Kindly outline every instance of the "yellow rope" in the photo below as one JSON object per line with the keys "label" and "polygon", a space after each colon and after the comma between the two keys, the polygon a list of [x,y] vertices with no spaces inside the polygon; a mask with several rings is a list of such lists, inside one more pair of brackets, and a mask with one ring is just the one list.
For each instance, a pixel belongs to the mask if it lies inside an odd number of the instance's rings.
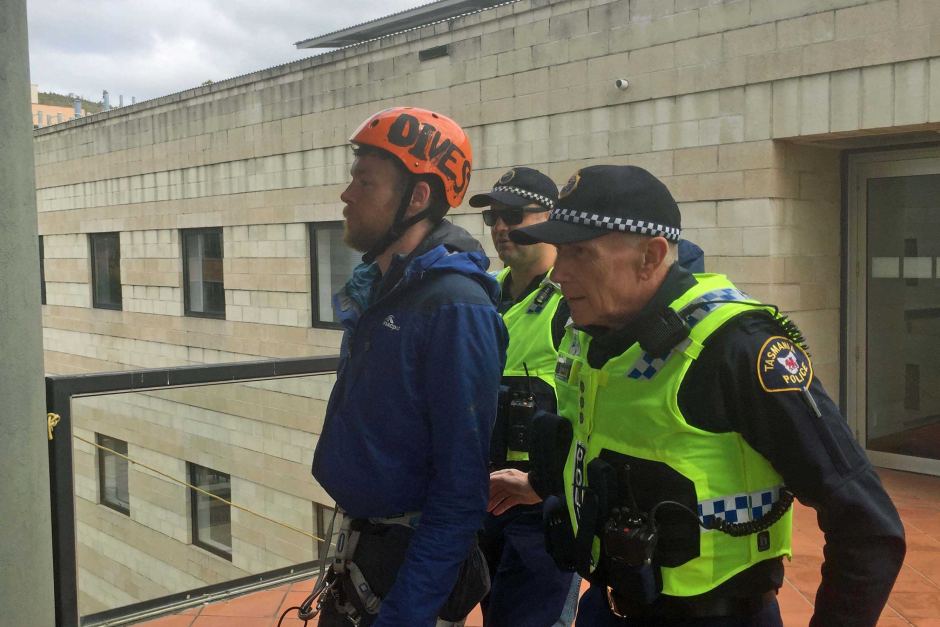
{"label": "yellow rope", "polygon": [[325,542],[324,539],[308,532],[245,507],[236,504],[203,489],[176,478],[141,462],[134,460],[127,456],[95,442],[90,441],[80,436],[72,434],[74,438],[88,444],[122,458],[132,464],[137,465],[174,482],[189,488],[228,505],[259,517],[270,522],[274,523],[311,538],[319,542]]}
{"label": "yellow rope", "polygon": [[59,414],[48,412],[47,415],[47,430],[48,440],[52,441],[54,437],[53,432],[54,428],[59,424],[61,418]]}

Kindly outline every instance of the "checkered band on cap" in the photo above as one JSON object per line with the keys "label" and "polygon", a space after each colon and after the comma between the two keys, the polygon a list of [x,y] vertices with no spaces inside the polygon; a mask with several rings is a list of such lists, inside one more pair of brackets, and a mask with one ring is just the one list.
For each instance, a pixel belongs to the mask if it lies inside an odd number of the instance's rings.
{"label": "checkered band on cap", "polygon": [[555,203],[552,199],[540,194],[514,186],[498,185],[493,187],[492,192],[507,192],[532,200],[549,209],[555,209]]}
{"label": "checkered band on cap", "polygon": [[607,229],[613,231],[629,232],[652,236],[662,236],[668,240],[679,242],[681,229],[642,220],[635,220],[630,218],[614,217],[583,211],[579,211],[558,207],[551,212],[550,220],[555,220]]}
{"label": "checkered band on cap", "polygon": [[703,524],[708,525],[712,524],[715,518],[721,518],[730,523],[739,523],[755,521],[760,519],[768,513],[779,498],[782,486],[778,485],[763,490],[726,496],[699,502],[697,506],[699,517]]}

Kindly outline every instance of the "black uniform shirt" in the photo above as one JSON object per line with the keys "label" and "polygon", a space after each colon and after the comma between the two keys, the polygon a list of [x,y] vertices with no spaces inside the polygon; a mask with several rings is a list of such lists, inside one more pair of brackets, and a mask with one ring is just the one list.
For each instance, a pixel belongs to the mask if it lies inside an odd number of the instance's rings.
{"label": "black uniform shirt", "polygon": [[[679,389],[679,408],[689,424],[711,432],[739,432],[747,443],[770,462],[797,498],[817,511],[818,523],[825,536],[823,579],[817,594],[812,625],[875,625],[902,563],[905,551],[904,532],[898,513],[839,410],[815,376],[808,389],[822,416],[817,415],[803,391],[766,391],[756,375],[766,341],[775,336],[785,336],[780,324],[762,311],[735,317],[708,338],[699,357],[690,367]],[[709,596],[744,597],[780,587],[783,574],[782,557],[759,563],[709,592]],[[635,343],[637,322],[617,331],[587,330],[593,337],[588,356],[590,366],[597,368]],[[661,288],[638,319],[661,310],[695,283],[695,278],[675,265]]]}

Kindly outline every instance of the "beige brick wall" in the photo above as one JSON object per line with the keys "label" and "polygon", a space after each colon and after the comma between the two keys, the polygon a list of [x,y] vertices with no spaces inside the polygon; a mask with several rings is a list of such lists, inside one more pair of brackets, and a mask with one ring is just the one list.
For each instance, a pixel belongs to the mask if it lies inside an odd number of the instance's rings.
{"label": "beige brick wall", "polygon": [[46,284],[46,304],[51,305],[59,305],[67,307],[91,307],[91,293],[90,282],[91,272],[88,238],[85,234],[68,234],[66,235],[45,235],[43,239],[44,253],[44,272]]}
{"label": "beige brick wall", "polygon": [[127,231],[121,232],[120,239],[122,295],[122,304],[124,311],[175,316],[183,315],[181,284],[182,266],[178,231],[168,229]]}
{"label": "beige brick wall", "polygon": [[[749,292],[790,312],[808,336],[817,372],[833,393],[839,385],[840,250],[840,153],[823,143],[846,137],[940,130],[940,3],[927,0],[521,0],[513,4],[35,132],[40,233],[45,235],[48,304],[44,309],[47,370],[74,372],[336,353],[340,337],[337,331],[311,328],[308,222],[339,220],[350,159],[346,139],[362,118],[383,107],[410,104],[447,112],[466,127],[475,148],[470,194],[489,188],[502,171],[518,163],[541,168],[562,184],[576,168],[598,163],[637,164],[664,179],[682,207],[687,236],[704,247],[709,271],[725,272]],[[178,229],[222,226],[225,251],[226,321],[183,317]],[[124,311],[90,310],[87,232],[121,231]],[[313,450],[316,427],[291,423],[290,412],[281,411],[279,429],[261,430],[270,450],[250,454],[296,465],[298,444],[277,440],[284,432],[303,441],[300,451]],[[496,255],[476,211],[462,206],[452,216]],[[139,433],[127,432],[132,445],[177,460],[191,453],[166,440],[149,446]],[[271,496],[269,511],[304,523],[306,514]],[[420,63],[417,50],[449,43],[450,56]],[[304,476],[283,493],[296,496],[318,489]],[[264,483],[248,474],[236,474],[246,494]],[[238,450],[251,451],[245,432],[232,430]],[[218,448],[210,459],[220,464],[235,451]],[[238,546],[258,565],[264,558],[247,544]],[[121,595],[101,576],[100,587],[114,600]],[[613,86],[617,78],[630,80],[626,91]]]}
{"label": "beige brick wall", "polygon": [[247,226],[236,226],[225,229],[223,236],[225,261],[224,266],[226,293],[226,316],[227,320],[307,328],[311,323],[310,307],[311,269],[307,231],[304,224],[260,224]]}

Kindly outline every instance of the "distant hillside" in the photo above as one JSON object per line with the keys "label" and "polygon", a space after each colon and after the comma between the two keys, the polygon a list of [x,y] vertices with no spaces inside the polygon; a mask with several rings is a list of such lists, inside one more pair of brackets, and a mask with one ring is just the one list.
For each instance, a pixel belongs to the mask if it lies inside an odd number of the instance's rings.
{"label": "distant hillside", "polygon": [[[39,92],[38,97],[39,104],[54,106],[72,107],[73,103],[72,98],[68,96],[49,92]],[[85,112],[89,114],[97,113],[102,110],[102,104],[82,99],[82,106]]]}

